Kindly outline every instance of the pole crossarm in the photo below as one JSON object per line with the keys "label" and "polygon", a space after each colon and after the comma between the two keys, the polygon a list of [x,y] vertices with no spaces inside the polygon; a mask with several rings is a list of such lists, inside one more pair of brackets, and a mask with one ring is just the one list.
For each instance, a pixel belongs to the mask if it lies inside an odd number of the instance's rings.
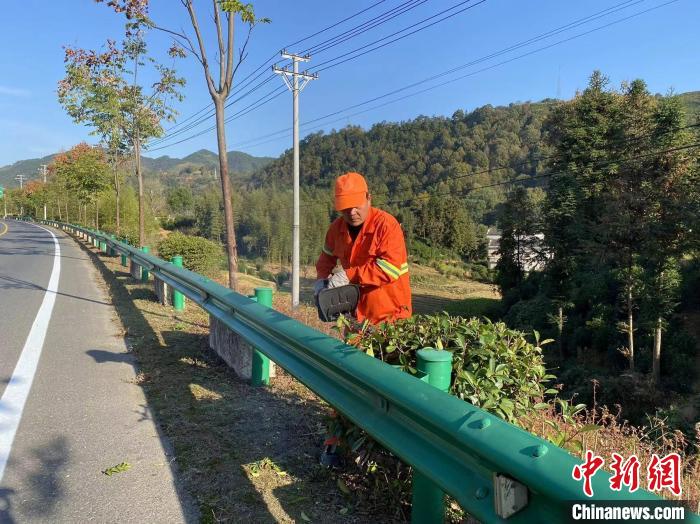
{"label": "pole crossarm", "polygon": [[[589,503],[645,501],[660,502],[659,496],[641,489],[631,493],[626,485],[616,492],[610,485],[610,473],[601,470],[591,479],[594,496],[583,496],[582,483],[572,478],[572,470],[582,461],[565,450],[458,398],[440,390],[361,351],[218,284],[203,276],[177,266],[95,230],[69,224],[41,221],[45,224],[98,240],[130,258],[185,295],[363,429],[374,439],[457,500],[463,509],[482,522],[570,522],[572,502],[584,500]],[[527,488],[525,504],[506,518],[498,495],[511,487],[513,480]],[[686,522],[700,524],[700,517],[686,510]]]}

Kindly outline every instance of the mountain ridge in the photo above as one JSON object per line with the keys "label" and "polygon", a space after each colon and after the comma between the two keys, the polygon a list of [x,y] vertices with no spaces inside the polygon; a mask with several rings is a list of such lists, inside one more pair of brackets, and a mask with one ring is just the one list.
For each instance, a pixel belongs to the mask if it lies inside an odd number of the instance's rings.
{"label": "mountain ridge", "polygon": [[[171,174],[175,175],[185,170],[192,170],[198,168],[218,169],[218,154],[206,149],[201,149],[182,158],[172,157],[165,155],[153,158],[142,155],[142,164],[145,174]],[[9,165],[0,167],[0,187],[16,187],[19,183],[14,179],[18,174],[26,175],[25,181],[34,180],[40,177],[39,170],[42,164],[49,164],[58,153],[38,158],[21,160]],[[229,168],[232,173],[243,175],[249,175],[273,160],[273,157],[258,157],[239,151],[228,151]]]}

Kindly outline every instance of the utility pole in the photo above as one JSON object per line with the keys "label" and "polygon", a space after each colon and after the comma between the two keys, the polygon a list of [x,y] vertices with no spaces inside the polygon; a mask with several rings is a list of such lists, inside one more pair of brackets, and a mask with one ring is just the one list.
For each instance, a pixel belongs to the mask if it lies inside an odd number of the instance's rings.
{"label": "utility pole", "polygon": [[[310,81],[318,78],[318,74],[311,74],[306,71],[299,73],[298,62],[307,62],[311,59],[309,55],[304,56],[294,55],[283,50],[280,55],[284,58],[292,60],[293,69],[279,68],[273,65],[272,70],[277,74],[281,75],[285,83],[293,95],[293,214],[293,223],[292,227],[293,233],[292,276],[292,308],[296,309],[299,304],[300,244],[300,222],[299,211],[300,203],[299,180],[299,146],[298,105],[299,94]],[[302,83],[298,82],[301,77]]]}
{"label": "utility pole", "polygon": [[[47,169],[48,165],[42,164],[40,168],[38,170],[42,173],[43,177],[43,183],[46,184],[47,180]],[[47,220],[47,205],[48,204],[44,203],[44,220]]]}
{"label": "utility pole", "polygon": [[[23,187],[23,182],[26,177],[24,176],[26,175],[18,174],[15,178],[15,180],[18,180],[20,184],[20,189],[24,188]],[[22,204],[20,211],[20,216],[24,217],[24,211],[23,206]]]}

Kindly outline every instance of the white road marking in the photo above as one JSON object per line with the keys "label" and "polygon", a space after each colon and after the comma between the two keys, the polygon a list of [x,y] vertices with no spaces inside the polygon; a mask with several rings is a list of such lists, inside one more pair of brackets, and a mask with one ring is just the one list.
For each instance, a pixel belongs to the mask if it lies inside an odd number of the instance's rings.
{"label": "white road marking", "polygon": [[40,226],[36,226],[46,231],[52,236],[55,248],[53,266],[47,289],[11,378],[0,401],[0,481],[2,481],[14,438],[20,422],[24,406],[28,397],[39,362],[58,289],[60,270],[60,247],[57,239],[53,232]]}

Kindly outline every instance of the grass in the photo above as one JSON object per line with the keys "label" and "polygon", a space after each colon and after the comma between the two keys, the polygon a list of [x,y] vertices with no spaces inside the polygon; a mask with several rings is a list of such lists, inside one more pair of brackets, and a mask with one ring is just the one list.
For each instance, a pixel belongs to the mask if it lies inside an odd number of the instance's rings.
{"label": "grass", "polygon": [[[241,380],[208,349],[208,315],[190,303],[182,314],[155,302],[151,286],[134,281],[115,259],[96,254],[93,248],[87,247],[101,272],[113,299],[125,340],[138,359],[139,369],[136,384],[143,388],[162,432],[174,444],[176,464],[187,489],[199,506],[202,522],[391,522],[403,519],[382,504],[382,491],[393,489],[375,480],[373,491],[363,490],[351,470],[333,471],[318,466],[318,456],[329,408],[316,396],[281,369],[269,388],[253,388]],[[597,423],[601,429],[584,435],[584,447],[604,456],[608,465],[612,451],[628,456],[675,450],[684,452],[683,499],[700,498],[700,465],[692,444],[656,420],[650,429],[632,428],[605,410],[590,411],[573,421],[564,421],[553,407],[521,421],[525,428],[543,437],[552,437],[553,431],[563,431],[575,439],[586,424]],[[413,266],[412,271],[414,299],[418,313],[443,309],[464,315],[483,314],[495,306],[499,299],[490,285],[444,278],[436,270]],[[275,293],[274,308],[329,334],[335,334],[329,326],[318,321],[308,290],[314,279],[308,273],[302,284],[304,304],[292,312],[287,290]],[[240,275],[241,292],[249,294],[258,286],[275,287],[272,283],[250,276]]]}
{"label": "grass", "polygon": [[[177,468],[186,488],[198,505],[202,522],[301,522],[303,513],[313,522],[349,523],[370,521],[369,510],[360,506],[337,487],[337,474],[318,465],[320,444],[324,437],[328,407],[302,385],[280,370],[269,388],[254,388],[241,379],[209,350],[207,341],[209,322],[207,314],[191,303],[180,313],[156,303],[151,285],[134,281],[119,263],[119,259],[98,255],[92,247],[86,247],[101,272],[116,309],[116,318],[127,344],[136,355],[139,369],[135,384],[143,389],[162,433],[173,443]],[[247,294],[261,282],[244,277],[241,285]]]}
{"label": "grass", "polygon": [[[495,286],[468,279],[461,279],[442,275],[435,268],[410,263],[410,274],[414,314],[427,314],[444,311],[454,315],[468,316],[485,316],[489,317],[497,315],[500,296]],[[327,333],[326,325],[315,321],[316,316],[311,291],[315,278],[315,269],[311,266],[301,266],[301,287],[300,300],[311,308],[310,314],[295,318]],[[274,283],[249,275],[238,274],[241,282],[268,287],[277,287]],[[286,315],[290,313],[289,308],[285,306],[284,301],[290,301],[288,286],[278,287],[278,295],[285,298],[279,303]],[[264,269],[275,275],[288,268],[273,263],[264,265]],[[225,274],[218,280],[225,283]],[[253,264],[247,263],[249,267]]]}

